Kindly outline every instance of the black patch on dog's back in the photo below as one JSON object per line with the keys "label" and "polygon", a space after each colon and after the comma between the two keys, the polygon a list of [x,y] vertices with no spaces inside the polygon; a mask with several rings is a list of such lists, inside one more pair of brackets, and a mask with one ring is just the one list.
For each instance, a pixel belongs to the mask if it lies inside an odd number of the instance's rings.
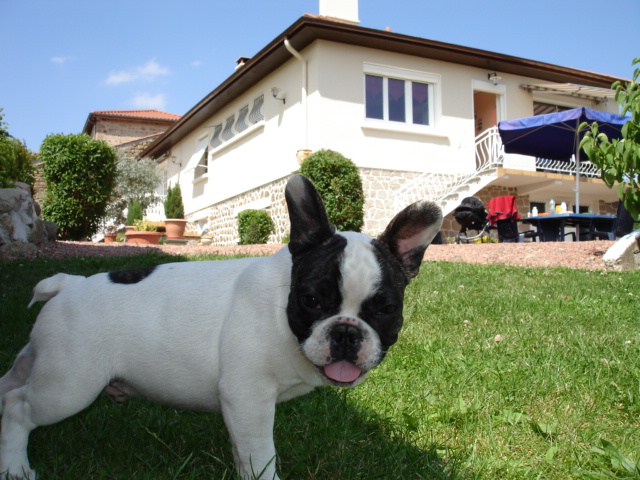
{"label": "black patch on dog's back", "polygon": [[151,275],[153,273],[157,266],[153,266],[144,268],[131,270],[115,272],[109,272],[109,278],[112,283],[127,284],[134,284],[139,282]]}

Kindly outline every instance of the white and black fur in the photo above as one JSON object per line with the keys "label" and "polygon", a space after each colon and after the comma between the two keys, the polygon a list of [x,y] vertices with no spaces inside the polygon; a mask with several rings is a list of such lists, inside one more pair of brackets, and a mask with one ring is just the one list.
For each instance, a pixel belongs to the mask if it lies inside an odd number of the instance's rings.
{"label": "white and black fur", "polygon": [[119,403],[131,394],[188,409],[221,411],[230,434],[236,467],[243,478],[253,478],[257,471],[266,479],[277,478],[273,434],[275,404],[302,395],[323,384],[350,387],[360,383],[396,341],[403,322],[402,309],[404,288],[418,272],[425,250],[443,222],[440,207],[428,201],[417,202],[399,213],[377,240],[360,233],[336,232],[313,185],[303,176],[294,175],[287,184],[286,196],[291,222],[291,243],[272,257],[167,264],[128,272],[102,273],[87,277],[59,274],[37,283],[32,301],[46,301],[32,331],[29,343],[21,350],[11,370],[0,379],[2,425],[0,435],[0,473],[12,478],[36,478],[27,458],[28,435],[34,428],[58,422],[88,407],[102,391]]}

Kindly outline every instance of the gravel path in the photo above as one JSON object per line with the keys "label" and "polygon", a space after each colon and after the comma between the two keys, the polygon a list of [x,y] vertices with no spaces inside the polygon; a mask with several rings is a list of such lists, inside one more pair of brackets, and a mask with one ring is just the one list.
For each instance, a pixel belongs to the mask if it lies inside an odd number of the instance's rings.
{"label": "gravel path", "polygon": [[[520,243],[450,245],[431,245],[424,256],[426,261],[445,261],[490,264],[502,264],[537,267],[563,267],[594,270],[605,269],[602,257],[614,242],[610,241],[589,241],[585,242],[556,242],[538,243],[534,242]],[[120,244],[109,244],[82,242],[57,242],[53,244],[44,245],[39,251],[39,256],[47,258],[62,258],[72,256],[97,256],[102,257],[135,255],[147,252],[161,252],[173,255],[218,254],[230,255],[239,254],[271,255],[283,246],[276,244],[245,246],[178,246],[174,245],[144,246]]]}

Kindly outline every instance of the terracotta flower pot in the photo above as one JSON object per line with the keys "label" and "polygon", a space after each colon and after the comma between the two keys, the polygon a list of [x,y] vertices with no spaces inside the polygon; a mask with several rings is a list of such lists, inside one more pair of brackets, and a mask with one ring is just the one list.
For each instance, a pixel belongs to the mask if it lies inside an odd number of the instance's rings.
{"label": "terracotta flower pot", "polygon": [[171,240],[182,239],[184,238],[184,233],[186,228],[187,220],[183,219],[166,219],[164,222],[165,226],[165,230],[167,239]]}
{"label": "terracotta flower pot", "polygon": [[127,241],[127,243],[150,244],[159,244],[162,233],[154,231],[128,231],[125,233]]}
{"label": "terracotta flower pot", "polygon": [[104,242],[107,243],[111,243],[116,241],[117,234],[104,234]]}

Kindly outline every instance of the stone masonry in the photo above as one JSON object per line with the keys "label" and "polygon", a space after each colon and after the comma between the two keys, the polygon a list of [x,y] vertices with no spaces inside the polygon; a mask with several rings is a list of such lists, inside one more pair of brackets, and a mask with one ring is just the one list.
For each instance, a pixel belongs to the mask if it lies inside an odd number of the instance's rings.
{"label": "stone masonry", "polygon": [[[237,215],[243,206],[262,200],[265,204],[270,205],[267,209],[276,225],[276,232],[269,237],[269,243],[280,243],[289,232],[289,219],[284,194],[284,190],[288,176],[186,216],[190,221],[207,216],[207,228],[212,238],[212,245],[233,245],[239,242],[237,219]],[[396,213],[393,206],[394,194],[401,186],[416,177],[419,173],[411,172],[362,168],[360,171],[365,199],[363,232],[373,236],[379,235]],[[529,196],[518,196],[515,188],[489,186],[475,194],[486,205],[491,198],[504,195],[515,195],[519,212],[529,212]],[[443,240],[454,237],[461,227],[449,213],[444,219],[441,231]],[[187,230],[196,232],[193,223]]]}
{"label": "stone masonry", "polygon": [[[288,176],[273,182],[262,186],[240,195],[236,196],[200,211],[187,215],[187,220],[202,218],[204,212],[208,220],[207,228],[212,238],[212,245],[237,245],[239,240],[237,215],[243,207],[257,201],[266,200],[269,206],[267,210],[276,225],[276,232],[269,237],[268,243],[281,243],[283,239],[289,232],[290,227],[284,192]],[[187,231],[194,231],[193,225]]]}

